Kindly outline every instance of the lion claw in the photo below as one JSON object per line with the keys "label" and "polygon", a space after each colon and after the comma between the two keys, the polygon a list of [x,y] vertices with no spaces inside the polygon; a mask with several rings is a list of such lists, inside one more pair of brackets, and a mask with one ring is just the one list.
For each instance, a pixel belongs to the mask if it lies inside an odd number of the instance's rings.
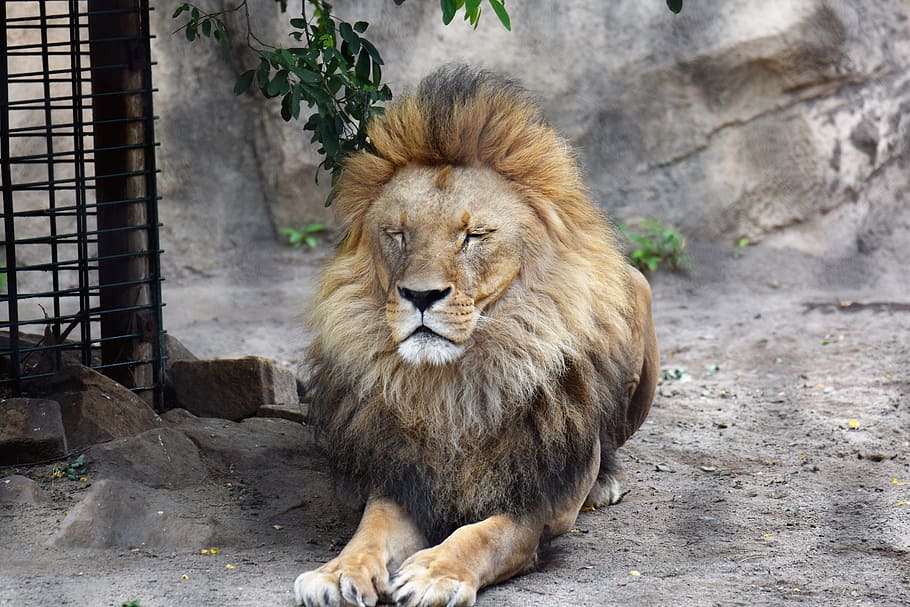
{"label": "lion claw", "polygon": [[340,607],[350,605],[354,605],[358,607],[375,607],[378,601],[378,596],[371,580],[358,579],[353,575],[343,573],[322,571],[318,569],[299,575],[294,584],[296,605],[306,607]]}
{"label": "lion claw", "polygon": [[402,566],[391,581],[392,595],[397,607],[470,607],[475,604],[477,587],[451,574],[436,575],[433,571],[432,561],[429,566],[408,560]]}

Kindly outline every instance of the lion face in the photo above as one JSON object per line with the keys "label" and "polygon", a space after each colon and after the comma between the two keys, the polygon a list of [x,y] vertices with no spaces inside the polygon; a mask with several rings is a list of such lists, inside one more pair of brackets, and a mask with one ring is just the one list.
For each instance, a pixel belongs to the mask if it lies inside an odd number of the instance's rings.
{"label": "lion face", "polygon": [[533,212],[522,201],[515,187],[494,171],[484,168],[444,167],[408,167],[399,171],[384,187],[367,216],[367,223],[374,236],[377,276],[386,295],[385,314],[393,342],[403,360],[410,364],[446,365],[458,359],[471,345],[478,323],[483,322],[484,312],[506,292],[519,275],[524,249],[524,230],[534,222]]}

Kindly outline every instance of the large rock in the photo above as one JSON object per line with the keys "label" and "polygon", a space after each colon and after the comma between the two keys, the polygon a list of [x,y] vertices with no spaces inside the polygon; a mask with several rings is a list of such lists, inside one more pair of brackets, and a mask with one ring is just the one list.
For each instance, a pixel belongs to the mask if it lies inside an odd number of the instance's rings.
{"label": "large rock", "polygon": [[215,476],[222,475],[239,495],[241,503],[254,502],[271,515],[278,515],[300,507],[301,483],[305,481],[307,494],[328,502],[332,499],[332,483],[327,472],[329,467],[321,451],[316,447],[311,430],[299,423],[284,419],[250,418],[238,423],[222,419],[194,417],[182,410],[172,410],[165,414],[166,422],[190,438],[197,446],[204,460],[215,472]]}
{"label": "large rock", "polygon": [[60,529],[50,540],[50,545],[62,547],[93,548],[152,548],[172,550],[193,549],[208,545],[214,533],[214,523],[208,517],[200,516],[162,491],[123,481],[101,480],[93,484],[81,502],[69,511]]}
{"label": "large rock", "polygon": [[67,443],[59,404],[51,400],[24,398],[14,398],[0,401],[0,465],[11,465],[33,463],[65,456],[67,452]]}
{"label": "large rock", "polygon": [[254,415],[261,406],[267,404],[292,404],[298,401],[296,379],[292,372],[277,365],[269,359],[251,356],[237,359],[197,360],[176,361],[171,367],[176,399],[181,406],[196,415],[203,417],[218,417],[235,421]]}
{"label": "large rock", "polygon": [[277,460],[287,463],[297,459],[309,460],[320,459],[319,451],[314,444],[312,431],[301,424],[286,419],[264,418],[248,418],[239,423],[217,418],[198,418],[181,415],[168,418],[174,422],[174,427],[192,440],[209,464],[221,472],[234,472],[264,474],[271,471],[273,462]]}
{"label": "large rock", "polygon": [[89,368],[79,365],[64,366],[49,382],[46,389],[50,394],[49,398],[59,402],[69,448],[75,450],[112,439],[134,436],[159,425],[158,418],[148,403],[115,381]]}
{"label": "large rock", "polygon": [[308,419],[309,407],[308,403],[299,403],[290,405],[264,405],[257,410],[256,417],[277,418],[284,419],[300,423],[306,423]]}
{"label": "large rock", "polygon": [[13,475],[0,479],[0,504],[22,504],[35,506],[43,504],[47,502],[47,497],[36,482],[26,477],[19,475]]}
{"label": "large rock", "polygon": [[[506,32],[491,13],[485,13],[477,32],[459,20],[443,27],[437,3],[407,2],[400,7],[370,0],[353,0],[335,6],[339,15],[370,22],[366,35],[384,54],[384,77],[398,93],[440,64],[458,60],[483,65],[520,79],[541,100],[548,118],[576,145],[595,199],[621,221],[653,214],[680,226],[688,234],[731,239],[746,234],[756,238],[794,226],[801,237],[780,244],[845,254],[883,246],[902,225],[903,206],[893,192],[907,191],[910,117],[910,7],[899,0],[793,0],[772,5],[741,0],[718,3],[687,3],[680,15],[672,15],[663,2],[603,3],[597,0],[563,3],[529,0],[508,5],[514,31]],[[232,100],[230,90],[234,77],[254,64],[239,35],[230,67],[218,61],[215,46],[190,48],[168,17],[179,0],[166,0],[153,15],[157,38],[160,133],[172,144],[162,147],[162,210],[172,230],[164,236],[174,250],[205,246],[235,238],[258,239],[266,216],[275,228],[324,219],[325,183],[314,185],[314,166],[320,161],[298,123],[284,123],[278,115],[279,104],[253,93]],[[258,36],[286,42],[290,14],[279,14],[276,2],[250,5]],[[225,213],[249,223],[242,234],[220,219]],[[194,237],[205,224],[207,242]],[[232,241],[227,252],[246,250]],[[200,221],[182,221],[190,213]]]}
{"label": "large rock", "polygon": [[148,486],[173,489],[194,486],[207,478],[208,468],[202,460],[195,444],[185,434],[170,428],[157,428],[129,438],[119,439],[90,448],[85,455],[92,478],[123,480],[130,481]]}

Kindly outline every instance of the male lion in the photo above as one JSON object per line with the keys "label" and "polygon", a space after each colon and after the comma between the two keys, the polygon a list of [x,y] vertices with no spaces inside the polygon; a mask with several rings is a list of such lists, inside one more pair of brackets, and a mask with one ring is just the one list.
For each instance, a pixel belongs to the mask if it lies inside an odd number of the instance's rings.
{"label": "male lion", "polygon": [[589,201],[571,152],[516,84],[464,67],[447,67],[427,77],[414,95],[403,97],[370,123],[368,131],[374,150],[351,156],[337,184],[336,205],[348,231],[322,281],[312,319],[316,337],[309,351],[311,412],[336,471],[369,497],[359,529],[337,558],[295,580],[296,601],[306,606],[374,605],[381,599],[405,606],[473,606],[478,589],[518,574],[534,564],[539,541],[570,530],[582,504],[612,504],[620,499],[614,453],[646,418],[655,388],[658,359],[648,282],[622,259],[609,225]]}

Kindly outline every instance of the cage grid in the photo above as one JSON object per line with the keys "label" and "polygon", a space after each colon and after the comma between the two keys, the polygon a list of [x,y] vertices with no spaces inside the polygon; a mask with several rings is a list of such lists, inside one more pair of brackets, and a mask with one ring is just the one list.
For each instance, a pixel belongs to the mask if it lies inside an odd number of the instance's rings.
{"label": "cage grid", "polygon": [[0,294],[6,317],[0,316],[0,397],[25,395],[67,362],[77,362],[100,370],[160,406],[163,372],[163,350],[154,125],[151,79],[149,8],[147,0],[4,0],[0,5],[0,168],[2,195]]}

